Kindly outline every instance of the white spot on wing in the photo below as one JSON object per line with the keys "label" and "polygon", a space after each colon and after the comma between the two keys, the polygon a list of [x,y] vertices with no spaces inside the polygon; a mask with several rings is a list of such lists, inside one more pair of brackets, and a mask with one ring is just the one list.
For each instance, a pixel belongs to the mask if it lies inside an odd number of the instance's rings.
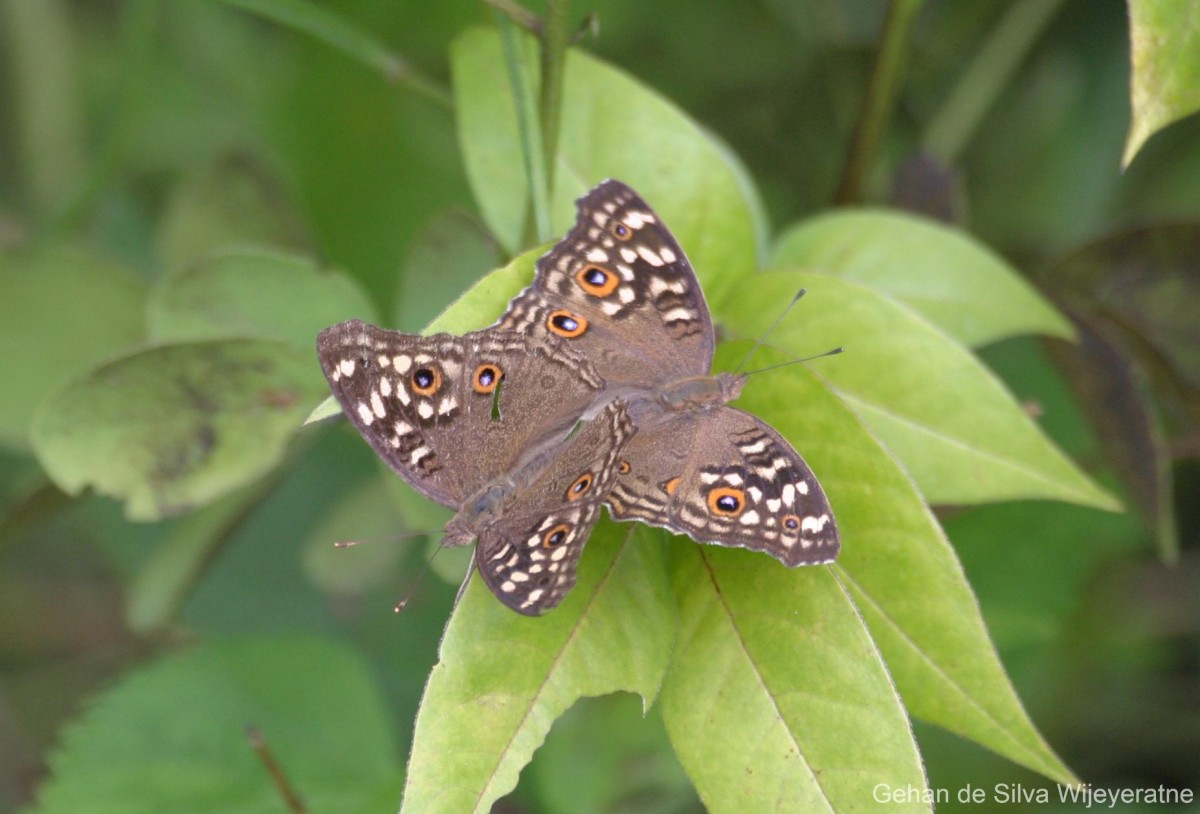
{"label": "white spot on wing", "polygon": [[647,247],[638,245],[637,251],[644,261],[655,267],[660,267],[664,264],[662,259],[654,252]]}
{"label": "white spot on wing", "polygon": [[360,417],[364,425],[368,426],[373,422],[375,417],[370,408],[365,402],[359,402],[357,409]]}
{"label": "white spot on wing", "polygon": [[824,514],[819,517],[809,516],[805,517],[802,521],[801,526],[802,531],[811,532],[821,532],[831,517],[828,514]]}
{"label": "white spot on wing", "polygon": [[681,306],[672,309],[666,312],[661,316],[664,323],[675,321],[690,321],[694,319],[694,312],[689,308]]}

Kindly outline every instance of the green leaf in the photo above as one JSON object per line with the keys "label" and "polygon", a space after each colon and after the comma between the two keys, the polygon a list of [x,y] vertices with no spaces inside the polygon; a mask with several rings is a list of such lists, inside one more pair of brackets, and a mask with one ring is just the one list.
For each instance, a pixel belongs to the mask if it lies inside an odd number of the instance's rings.
{"label": "green leaf", "polygon": [[163,280],[153,291],[149,308],[150,337],[161,343],[228,338],[264,338],[284,340],[314,359],[316,336],[322,328],[352,318],[377,320],[375,309],[357,283],[339,272],[320,272],[311,261],[271,251],[246,249],[222,253]]}
{"label": "green leaf", "polygon": [[[811,373],[783,368],[752,379],[738,405],[767,420],[796,446],[824,485],[837,517],[843,545],[835,570],[869,628],[910,714],[973,740],[1021,764],[1061,781],[1072,774],[1046,745],[1029,720],[995,652],[974,596],[952,547],[909,478],[851,411]],[[803,591],[801,572],[796,573],[789,587],[781,587],[778,602]],[[823,612],[829,617],[837,610],[836,604]]]}
{"label": "green leaf", "polygon": [[495,600],[477,575],[473,577],[450,621],[418,715],[401,813],[490,812],[493,803],[516,786],[518,774],[544,739],[553,721],[579,698],[622,690],[639,693],[648,704],[656,695],[669,655],[675,620],[661,549],[648,530],[602,522],[591,535],[575,588],[559,608],[542,618],[520,617]]}
{"label": "green leaf", "polygon": [[861,285],[818,274],[771,273],[752,277],[738,287],[739,297],[718,304],[729,326],[746,337],[758,337],[802,284],[810,290],[795,316],[784,321],[771,336],[772,343],[798,358],[840,344],[847,352],[812,364],[819,373],[901,461],[930,502],[952,504],[1027,498],[1057,499],[1115,511],[1120,505],[1059,451],[1004,388],[1000,381],[963,347],[907,308]]}
{"label": "green leaf", "polygon": [[384,700],[363,662],[351,650],[324,640],[297,639],[285,640],[246,640],[196,647],[132,674],[98,700],[64,734],[61,746],[50,762],[52,778],[41,786],[35,814],[95,814],[179,811],[216,811],[254,814],[284,811],[286,806],[247,739],[246,726],[251,723],[262,732],[274,758],[311,811],[368,812],[382,793],[399,793],[399,761]]}
{"label": "green leaf", "polygon": [[[766,228],[743,171],[730,152],[670,102],[614,68],[581,51],[571,49],[567,60],[555,184],[551,194],[555,233],[564,233],[575,220],[573,200],[602,180],[613,176],[631,185],[662,215],[687,253],[710,294],[737,272],[751,269],[759,256]],[[457,39],[451,52],[460,142],[472,188],[488,227],[510,254],[521,248],[528,194],[513,103],[507,83],[500,40],[493,30],[474,29]]]}
{"label": "green leaf", "polygon": [[0,444],[21,450],[28,448],[29,427],[39,404],[56,386],[139,342],[144,334],[145,284],[124,267],[79,250],[55,249],[34,254],[0,254],[0,345],[6,348],[4,386],[0,388]]}
{"label": "green leaf", "polygon": [[1127,167],[1149,137],[1162,128],[1200,109],[1200,19],[1191,5],[1173,0],[1128,0],[1132,59],[1131,99],[1133,114],[1121,165]]}
{"label": "green leaf", "polygon": [[362,64],[390,77],[395,77],[405,70],[404,63],[380,42],[342,17],[306,0],[222,0],[224,3],[309,35]]}
{"label": "green leaf", "polygon": [[325,389],[310,355],[273,340],[228,340],[170,345],[139,352],[89,372],[63,386],[42,404],[32,430],[33,447],[49,476],[68,494],[77,494],[87,487],[126,501],[126,514],[134,520],[153,520],[203,504],[266,473],[281,459],[285,446],[311,404]]}
{"label": "green leaf", "polygon": [[901,301],[967,346],[980,346],[1015,334],[1038,333],[1070,339],[1073,327],[1006,262],[967,235],[931,221],[902,213],[864,210],[834,212],[812,218],[786,231],[776,248],[771,268],[811,270],[864,284]]}
{"label": "green leaf", "polygon": [[[880,657],[847,595],[828,570],[819,568],[791,571],[764,557],[743,552],[681,546],[673,582],[679,604],[680,632],[662,693],[663,719],[678,754],[710,812],[870,810],[876,806],[876,787],[927,789],[922,767],[903,708]],[[897,805],[897,811],[932,811],[931,804]]]}

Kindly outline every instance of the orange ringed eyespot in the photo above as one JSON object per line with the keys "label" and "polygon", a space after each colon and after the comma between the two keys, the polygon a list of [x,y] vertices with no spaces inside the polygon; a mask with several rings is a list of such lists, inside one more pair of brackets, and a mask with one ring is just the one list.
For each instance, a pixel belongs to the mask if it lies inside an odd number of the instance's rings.
{"label": "orange ringed eyespot", "polygon": [[566,541],[571,530],[570,526],[566,524],[559,524],[549,529],[543,536],[541,545],[545,548],[552,548],[561,544]]}
{"label": "orange ringed eyespot", "polygon": [[414,392],[420,396],[431,396],[440,389],[442,382],[441,370],[436,367],[425,365],[415,370],[411,377]]}
{"label": "orange ringed eyespot", "polygon": [[798,531],[801,527],[801,520],[796,514],[787,514],[782,518],[781,523],[785,530],[791,532]]}
{"label": "orange ringed eyespot", "polygon": [[497,365],[490,363],[478,365],[472,377],[472,386],[476,393],[487,394],[493,393],[505,374]]}
{"label": "orange ringed eyespot", "polygon": [[585,333],[588,327],[587,320],[561,308],[551,313],[547,319],[546,325],[550,332],[565,338],[576,338]]}
{"label": "orange ringed eyespot", "polygon": [[708,492],[707,501],[709,510],[716,515],[726,517],[733,517],[739,515],[745,506],[744,490],[727,487],[718,487]]}
{"label": "orange ringed eyespot", "polygon": [[619,284],[619,279],[618,275],[606,268],[595,264],[586,264],[576,273],[575,278],[577,282],[588,294],[598,297],[606,297],[612,294],[617,288]]}
{"label": "orange ringed eyespot", "polygon": [[610,224],[610,231],[614,236],[623,241],[629,240],[633,234],[633,230],[626,224],[618,220],[613,220]]}
{"label": "orange ringed eyespot", "polygon": [[661,486],[668,495],[673,495],[679,485],[681,478],[679,475],[670,479]]}
{"label": "orange ringed eyespot", "polygon": [[568,488],[566,492],[566,497],[568,501],[573,501],[578,499],[589,491],[593,482],[593,477],[590,472],[586,472],[578,477]]}
{"label": "orange ringed eyespot", "polygon": [[621,460],[618,464],[618,474],[627,474],[631,471],[631,467],[630,463],[626,460]]}

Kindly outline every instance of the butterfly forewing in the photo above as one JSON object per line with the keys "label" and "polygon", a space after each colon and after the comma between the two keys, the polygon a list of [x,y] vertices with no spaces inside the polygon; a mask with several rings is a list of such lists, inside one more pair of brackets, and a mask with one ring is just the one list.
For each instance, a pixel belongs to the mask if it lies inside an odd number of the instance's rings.
{"label": "butterfly forewing", "polygon": [[700,285],[683,251],[656,214],[632,189],[618,181],[609,179],[578,200],[577,222],[567,236],[538,261],[534,283],[513,301],[497,326],[505,330],[562,337],[585,353],[609,384],[643,383],[708,373],[714,348],[712,324]]}
{"label": "butterfly forewing", "polygon": [[635,431],[623,401],[613,401],[593,420],[586,422],[549,466],[516,494],[504,510],[502,522],[493,522],[478,530],[475,562],[486,584],[505,605],[526,615],[540,615],[557,606],[576,582],[578,564],[585,543],[599,517],[600,510],[616,478],[620,455]]}
{"label": "butterfly forewing", "polygon": [[[489,330],[458,336],[443,334],[419,337],[351,321],[328,328],[318,337],[318,355],[331,389],[349,419],[385,462],[421,493],[454,509],[485,484],[507,473],[527,450],[564,434],[605,385],[588,361],[558,340],[544,341],[508,332]],[[558,406],[562,412],[537,418],[549,401]]]}

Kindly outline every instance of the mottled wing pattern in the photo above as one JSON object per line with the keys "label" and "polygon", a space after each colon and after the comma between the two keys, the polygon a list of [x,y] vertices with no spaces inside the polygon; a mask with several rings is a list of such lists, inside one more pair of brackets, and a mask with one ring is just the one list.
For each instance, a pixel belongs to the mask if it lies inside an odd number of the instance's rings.
{"label": "mottled wing pattern", "polygon": [[728,406],[714,406],[702,411],[671,414],[650,428],[640,428],[637,436],[627,445],[619,464],[619,477],[607,500],[611,515],[617,520],[636,520],[690,535],[698,541],[766,552],[789,567],[832,562],[840,550],[834,514],[819,483],[802,458],[782,436],[756,417]]}
{"label": "mottled wing pattern", "polygon": [[538,261],[534,283],[512,301],[496,327],[539,336],[557,335],[583,351],[610,383],[656,381],[665,376],[677,378],[708,373],[715,344],[710,315],[699,283],[681,247],[656,214],[631,188],[611,179],[600,184],[577,201],[578,218],[570,233]]}
{"label": "mottled wing pattern", "polygon": [[617,477],[618,459],[635,431],[624,403],[618,400],[609,404],[599,415],[583,425],[548,467],[526,488],[519,491],[505,509],[502,522],[490,523],[477,531],[476,565],[489,589],[507,606],[525,615],[540,615],[557,606],[576,582],[577,567],[585,543],[598,518],[604,500]]}
{"label": "mottled wing pattern", "polygon": [[[483,485],[509,471],[522,453],[556,432],[564,433],[605,385],[588,361],[559,341],[546,341],[492,329],[459,336],[446,335],[414,336],[351,320],[320,332],[317,345],[319,359],[332,391],[349,419],[382,459],[420,493],[454,509]],[[549,399],[555,400],[557,420],[529,420]]]}

